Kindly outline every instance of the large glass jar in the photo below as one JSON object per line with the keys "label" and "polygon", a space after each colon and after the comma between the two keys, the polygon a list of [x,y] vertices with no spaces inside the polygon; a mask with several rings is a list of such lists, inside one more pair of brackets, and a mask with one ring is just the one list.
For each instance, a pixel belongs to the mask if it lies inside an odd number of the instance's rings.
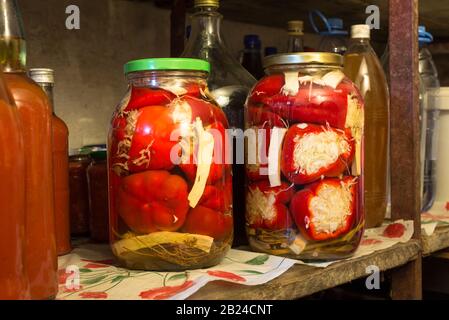
{"label": "large glass jar", "polygon": [[206,82],[206,78],[210,67],[208,62],[196,59],[176,58],[134,60],[126,64],[125,69],[129,85],[129,90],[113,115],[108,145],[110,231],[112,250],[120,262],[128,268],[154,270],[181,270],[211,266],[219,263],[231,246],[233,225],[232,216],[232,187],[231,166],[225,163],[229,149],[225,134],[228,124],[225,114],[209,95]]}
{"label": "large glass jar", "polygon": [[364,229],[364,180],[363,175],[364,161],[363,144],[364,110],[363,101],[357,88],[342,72],[342,56],[330,53],[294,53],[269,56],[263,61],[268,75],[258,82],[249,95],[246,105],[246,134],[247,138],[246,171],[247,175],[246,220],[249,243],[254,250],[301,259],[322,260],[343,258],[352,254],[358,246]]}

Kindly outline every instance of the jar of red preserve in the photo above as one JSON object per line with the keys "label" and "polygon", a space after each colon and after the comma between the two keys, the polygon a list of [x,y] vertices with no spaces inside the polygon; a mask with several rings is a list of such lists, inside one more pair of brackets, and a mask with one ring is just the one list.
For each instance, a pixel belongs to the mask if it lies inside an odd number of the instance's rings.
{"label": "jar of red preserve", "polygon": [[246,201],[246,220],[249,243],[254,250],[301,259],[316,260],[338,259],[350,256],[358,247],[364,229],[364,154],[363,150],[364,104],[357,88],[342,72],[342,56],[330,53],[293,53],[276,55],[265,58],[264,65],[267,75],[257,83],[248,97],[246,105],[246,134],[247,138],[246,161],[247,188]]}
{"label": "jar of red preserve", "polygon": [[196,59],[177,58],[138,59],[127,63],[124,69],[129,85],[127,95],[117,107],[112,119],[108,147],[109,200],[111,245],[114,254],[124,266],[134,269],[159,270],[181,270],[208,267],[219,263],[231,247],[233,226],[232,213],[232,187],[231,166],[227,161],[229,149],[225,133],[228,126],[226,116],[208,92],[206,80],[210,67],[208,62]]}

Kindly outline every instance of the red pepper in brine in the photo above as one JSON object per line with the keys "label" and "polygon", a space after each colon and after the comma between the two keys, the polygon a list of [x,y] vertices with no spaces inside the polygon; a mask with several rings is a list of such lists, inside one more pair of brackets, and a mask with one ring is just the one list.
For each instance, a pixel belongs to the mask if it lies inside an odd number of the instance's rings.
{"label": "red pepper in brine", "polygon": [[246,218],[250,227],[255,228],[264,228],[272,230],[280,230],[290,228],[292,225],[292,219],[286,204],[290,201],[294,191],[293,186],[283,183],[277,187],[271,187],[268,181],[261,181],[249,185],[246,200]]}
{"label": "red pepper in brine", "polygon": [[358,182],[357,178],[351,177],[346,177],[342,179],[337,179],[333,178],[325,179],[310,185],[304,189],[297,192],[293,197],[290,204],[290,211],[298,228],[305,235],[311,240],[316,241],[322,241],[334,239],[346,234],[352,229],[357,213],[357,186]]}
{"label": "red pepper in brine", "polygon": [[354,142],[348,130],[344,131],[328,127],[304,123],[300,123],[290,127],[285,136],[282,149],[281,164],[281,169],[286,178],[293,183],[298,184],[304,184],[312,182],[323,176],[332,177],[338,176],[350,167],[354,154]]}

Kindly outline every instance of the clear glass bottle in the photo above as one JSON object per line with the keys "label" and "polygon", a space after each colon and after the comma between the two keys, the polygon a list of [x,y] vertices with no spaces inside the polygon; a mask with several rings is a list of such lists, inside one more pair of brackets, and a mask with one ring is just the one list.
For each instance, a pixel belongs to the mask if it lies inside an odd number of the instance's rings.
{"label": "clear glass bottle", "polygon": [[439,115],[440,111],[436,108],[434,99],[439,91],[440,85],[438,73],[430,52],[427,47],[433,40],[432,35],[428,32],[424,26],[419,26],[418,30],[420,50],[419,53],[419,72],[424,86],[427,92],[427,103],[425,111],[426,121],[425,153],[424,168],[423,189],[422,210],[426,211],[430,209],[435,201],[436,189],[436,169],[438,141],[438,131]]}
{"label": "clear glass bottle", "polygon": [[[219,0],[194,0],[195,11],[191,18],[192,31],[182,56],[207,60],[211,65],[211,71],[208,78],[208,85],[210,92],[227,116],[231,128],[244,129],[244,104],[250,88],[255,84],[256,80],[249,72],[244,69],[228,50],[220,31],[222,19],[222,15],[218,12]],[[235,223],[234,238],[234,245],[246,244],[246,239],[244,228],[245,221],[244,214],[244,162],[243,155],[236,156],[237,152],[234,152],[233,179],[233,187],[234,201],[233,206]],[[234,144],[234,151],[237,146]]]}
{"label": "clear glass bottle", "polygon": [[23,129],[24,145],[26,152],[25,162],[26,182],[26,265],[27,273],[30,284],[31,299],[49,299],[55,297],[57,290],[57,254],[56,250],[53,187],[52,131],[52,115],[50,103],[44,91],[26,75],[26,52],[25,39],[23,35],[22,20],[15,0],[1,0],[0,5],[0,49],[5,82],[12,95],[19,112],[19,117]]}
{"label": "clear glass bottle", "polygon": [[0,151],[0,197],[0,291],[0,300],[9,300],[26,299],[30,297],[25,265],[25,155],[22,132],[17,109],[12,101],[4,83],[2,73],[0,70]]}
{"label": "clear glass bottle", "polygon": [[265,47],[264,53],[264,57],[265,56],[273,55],[278,53],[278,51],[277,47]]}
{"label": "clear glass bottle", "polygon": [[293,21],[288,21],[287,26],[288,24],[288,32],[287,51],[285,51],[289,53],[294,52],[303,52],[304,50],[303,29],[303,21],[299,20],[291,20]]}
{"label": "clear glass bottle", "polygon": [[[327,19],[319,10],[315,10],[309,13],[309,19],[312,26],[315,32],[322,36],[322,39],[318,48],[318,51],[323,52],[328,52],[337,53],[342,55],[346,52],[347,48],[347,40],[348,32],[344,28],[343,24],[343,20],[339,18],[331,18]],[[320,30],[317,26],[314,19],[314,15],[318,16],[321,19],[325,26],[325,30]]]}
{"label": "clear glass bottle", "polygon": [[258,35],[244,35],[244,47],[242,59],[242,66],[249,72],[257,79],[263,78],[264,74],[262,65],[261,48],[261,42]]}
{"label": "clear glass bottle", "polygon": [[364,113],[363,100],[356,86],[342,72],[343,57],[339,54],[306,52],[275,55],[263,59],[268,75],[258,82],[249,95],[246,105],[247,149],[247,175],[246,218],[249,243],[254,250],[289,257],[312,260],[337,259],[350,256],[359,245],[364,230],[364,163],[363,152]]}
{"label": "clear glass bottle", "polygon": [[367,161],[365,165],[365,207],[366,227],[370,228],[380,226],[384,220],[386,214],[388,193],[387,186],[387,174],[389,131],[389,95],[386,77],[376,54],[370,44],[370,29],[368,25],[352,25],[351,30],[351,39],[347,50],[344,56],[344,72],[358,87],[365,103],[365,159],[376,159],[376,161]]}
{"label": "clear glass bottle", "polygon": [[52,118],[53,157],[54,200],[54,204],[56,232],[56,243],[58,255],[63,255],[71,252],[70,235],[69,197],[69,171],[68,138],[69,133],[68,128],[64,121],[55,114],[53,94],[54,80],[54,70],[46,68],[34,68],[29,70],[29,75],[46,93],[51,103],[53,115]]}
{"label": "clear glass bottle", "polygon": [[[422,195],[422,211],[426,211],[430,209],[434,203],[436,191],[436,166],[437,158],[439,110],[435,106],[434,96],[436,97],[440,87],[440,83],[438,77],[438,73],[427,45],[433,41],[432,35],[428,32],[424,26],[418,26],[418,38],[420,50],[419,53],[419,77],[420,87],[419,87],[421,143],[421,180],[423,192]],[[389,75],[389,46],[387,45],[381,59],[383,67],[388,77]]]}

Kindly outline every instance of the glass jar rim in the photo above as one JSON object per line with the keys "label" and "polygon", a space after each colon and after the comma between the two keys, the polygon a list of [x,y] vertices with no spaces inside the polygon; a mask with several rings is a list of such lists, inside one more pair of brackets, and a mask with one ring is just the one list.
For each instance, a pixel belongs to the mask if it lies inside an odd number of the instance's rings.
{"label": "glass jar rim", "polygon": [[266,69],[278,65],[318,65],[343,66],[343,58],[340,54],[325,52],[299,52],[297,53],[293,53],[281,54],[273,55],[265,57],[263,61],[263,65],[264,69]]}
{"label": "glass jar rim", "polygon": [[210,73],[210,66],[209,62],[200,59],[186,58],[150,58],[148,59],[142,59],[134,60],[127,62],[124,66],[124,71],[125,75],[135,72],[148,71],[162,71],[166,70],[187,71],[200,71]]}

